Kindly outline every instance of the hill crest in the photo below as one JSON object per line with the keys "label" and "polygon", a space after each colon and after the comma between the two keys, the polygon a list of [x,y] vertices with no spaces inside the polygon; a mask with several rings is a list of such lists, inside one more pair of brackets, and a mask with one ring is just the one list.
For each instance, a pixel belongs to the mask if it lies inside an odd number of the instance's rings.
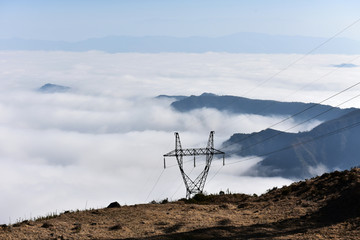
{"label": "hill crest", "polygon": [[257,239],[261,238],[282,239],[317,239],[321,238],[350,239],[357,239],[360,233],[360,204],[358,200],[360,196],[360,169],[355,168],[341,172],[337,171],[279,188],[275,188],[260,196],[239,194],[227,194],[198,197],[197,202],[190,203],[184,200],[161,204],[145,204],[139,205],[71,212],[67,211],[58,216],[40,219],[36,221],[24,221],[13,225],[0,227],[0,239],[7,239]]}

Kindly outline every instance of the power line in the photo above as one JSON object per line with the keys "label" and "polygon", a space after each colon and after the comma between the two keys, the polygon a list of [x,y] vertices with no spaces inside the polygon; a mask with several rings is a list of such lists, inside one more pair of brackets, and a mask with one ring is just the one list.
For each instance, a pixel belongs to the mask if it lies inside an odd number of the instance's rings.
{"label": "power line", "polygon": [[224,166],[225,165],[221,165],[221,166],[215,173],[208,181],[208,184],[211,180],[215,179],[214,178],[220,171]]}
{"label": "power line", "polygon": [[[338,36],[351,27],[359,22],[360,22],[360,18],[355,21],[334,35],[315,47],[308,52],[304,55],[289,64],[284,68],[263,81],[259,84],[253,88],[241,95],[243,96],[243,97],[263,85],[277,76],[306,57],[320,48]],[[309,107],[299,112],[294,114],[287,118],[286,118],[279,122],[270,126],[269,128],[273,127],[286,121],[291,118],[296,116],[314,107],[319,105],[324,102],[350,89],[360,84],[360,82],[357,82],[359,83],[353,85],[348,88],[343,90],[316,104],[312,105]],[[147,200],[150,195],[158,183],[164,171],[164,168],[163,170],[155,183],[146,200]],[[223,166],[221,166],[221,167],[214,175],[209,181],[210,181],[219,173]],[[284,148],[279,150],[268,153],[268,154],[272,154],[278,151],[282,151],[287,149]],[[319,139],[317,138],[316,138],[305,142],[305,143]],[[331,74],[336,71],[333,71],[327,74],[327,76]],[[305,122],[307,121],[305,121],[301,123],[296,126],[306,123]],[[234,143],[231,144],[224,147],[227,147],[232,145],[236,143]],[[290,147],[294,147],[298,145],[299,145],[299,143],[294,146],[290,146]],[[171,165],[173,166],[168,166],[170,167],[168,168],[173,167],[177,165]],[[325,112],[320,114],[320,115],[325,113]],[[233,164],[235,163],[231,163],[229,164]],[[306,120],[309,121],[311,120]],[[360,124],[359,122],[358,125]],[[241,140],[242,141],[245,139]]]}
{"label": "power line", "polygon": [[252,92],[258,88],[263,85],[267,82],[271,80],[280,74],[306,57],[320,48],[344,32],[348,29],[360,22],[360,18],[358,19],[338,32],[334,35],[315,47],[308,52],[286,66],[286,67],[279,71],[274,74],[268,78],[259,83],[258,85],[244,93],[242,96],[246,96],[248,94]]}
{"label": "power line", "polygon": [[349,129],[354,128],[360,125],[360,121],[344,127],[343,127],[319,136],[313,138],[308,140],[299,142],[291,145],[289,145],[280,149],[275,150],[267,153],[258,155],[247,158],[244,160],[233,162],[227,163],[227,165],[230,165],[251,160],[255,158],[267,156],[272,154],[286,150],[297,147],[301,145],[303,145],[326,137],[331,136]]}
{"label": "power line", "polygon": [[[344,129],[345,130],[349,127],[345,127],[345,128],[340,129],[310,140],[302,142],[280,149],[264,154],[248,158],[247,160],[239,161],[240,162],[251,160],[255,158],[256,158],[269,155],[277,152],[286,150],[293,147],[300,145],[331,135],[335,134],[340,130]],[[347,100],[320,113],[310,118],[291,127],[285,130],[285,132],[305,123],[336,108],[356,98],[360,97],[360,94],[357,95]],[[301,113],[313,107],[318,105],[323,102],[328,100],[360,84],[360,82],[357,83],[325,99],[319,103],[311,106],[310,107],[306,109],[301,111]],[[248,148],[242,149],[242,151],[246,150],[277,136],[284,133],[284,132],[279,132],[261,141],[247,147]],[[222,165],[217,171],[208,181],[209,182],[220,172],[223,167]],[[241,139],[241,140],[228,145],[222,148],[223,149],[230,146],[240,142],[246,139],[246,138]],[[360,124],[360,122],[352,126],[351,125],[350,128],[355,127]],[[284,120],[276,124],[272,125],[273,126],[274,126],[282,122],[284,122]],[[168,168],[178,166],[176,165],[171,165],[173,166],[168,166],[170,167]],[[174,196],[179,189],[179,187],[173,195]],[[193,160],[189,160],[184,163],[190,162]],[[292,116],[297,115],[300,113],[297,113]],[[229,164],[231,164],[238,163],[236,162],[232,163]],[[193,168],[190,173],[195,169]],[[255,135],[260,133],[259,132],[255,134]],[[253,135],[247,135],[250,136],[255,136]],[[204,164],[200,164],[199,166],[203,165]]]}
{"label": "power line", "polygon": [[[330,71],[316,79],[311,82],[306,84],[300,88],[292,92],[285,97],[281,100],[279,101],[283,101],[289,97],[297,93],[305,88],[318,81],[336,72],[340,70],[342,68],[335,68],[335,69]],[[347,63],[351,63],[355,61],[360,58],[360,55],[359,55],[354,58],[353,58]],[[272,103],[271,105],[275,104],[276,103]]]}
{"label": "power line", "polygon": [[[272,106],[277,104],[277,103],[285,101],[288,97],[293,95],[297,93],[303,89],[316,82],[338,71],[339,71],[340,68],[335,68],[335,69],[328,72],[320,77],[309,83],[294,91],[289,94],[285,97],[280,100],[276,101],[273,101],[269,103],[264,107],[258,111],[257,110],[254,114],[256,115],[268,109]],[[360,58],[360,55],[359,55],[349,61],[349,63],[351,63],[355,61]]]}
{"label": "power line", "polygon": [[[279,135],[298,126],[303,124],[314,119],[319,116],[324,114],[346,103],[355,99],[356,98],[360,97],[360,94],[357,95],[341,103],[336,106],[331,107],[331,108],[324,111],[296,125],[289,128],[284,131],[279,132],[261,141],[249,146],[244,149],[240,150],[243,151],[249,149],[255,146]],[[214,175],[209,181],[211,181],[219,172],[222,168],[222,166]],[[240,142],[244,140],[246,138],[244,138],[239,141],[231,144],[225,147],[228,147],[232,145]],[[259,156],[254,156],[247,160],[244,161],[246,161],[263,156],[261,155]],[[286,150],[287,148],[285,149],[280,149],[280,151]],[[308,140],[310,141],[314,141],[317,139],[312,139],[314,140]],[[272,152],[268,154],[271,154],[275,152]],[[258,133],[255,134],[259,134],[259,131]],[[355,127],[358,125],[354,126]],[[252,135],[247,135],[250,136]],[[229,163],[232,164],[234,163]]]}
{"label": "power line", "polygon": [[[177,164],[172,164],[174,165],[166,166],[166,168],[171,168],[176,167],[179,165]],[[193,160],[187,160],[189,161],[184,161],[184,163],[193,162]]]}
{"label": "power line", "polygon": [[[171,197],[171,200],[180,189],[183,183],[179,184],[179,185],[174,193]],[[195,168],[194,166],[191,171],[190,170],[189,175],[192,173]],[[188,160],[187,162],[189,162]]]}
{"label": "power line", "polygon": [[163,174],[165,169],[163,169],[161,173],[157,179],[151,190],[148,195],[145,201],[146,202],[153,191],[158,183]]}
{"label": "power line", "polygon": [[[358,82],[354,84],[341,91],[334,94],[319,102],[320,103],[315,103],[312,105],[288,117],[287,117],[280,121],[267,127],[267,129],[271,128],[278,125],[282,123],[311,109],[315,107],[320,105],[326,101],[327,101],[349,90],[359,85],[360,85],[360,82]],[[225,146],[221,148],[221,150],[230,146],[241,142],[251,137],[253,137],[261,133],[259,132],[256,133],[251,135],[247,135],[247,136],[238,141]],[[298,126],[303,124],[307,121],[305,121],[300,124],[295,125]],[[335,108],[336,107],[331,107],[331,109]],[[349,100],[347,101],[344,102],[344,103],[349,101],[351,101]],[[329,111],[331,110],[327,110],[325,111]],[[343,103],[340,104],[341,106]],[[291,127],[289,130],[292,129]]]}
{"label": "power line", "polygon": [[[356,122],[356,123],[350,125],[333,131],[305,141],[299,142],[295,144],[290,145],[283,148],[272,151],[267,153],[249,157],[242,160],[233,162],[227,163],[227,165],[230,165],[244,162],[259,158],[259,157],[263,157],[279,152],[283,151],[303,145],[310,142],[316,141],[322,138],[328,137],[329,136],[334,135],[343,131],[360,126],[360,122]],[[222,166],[214,175],[209,181],[210,181],[219,173],[222,168]]]}
{"label": "power line", "polygon": [[[360,22],[360,18],[350,24],[320,44],[312,49],[308,52],[296,60],[292,62],[284,68],[263,81],[258,85],[241,95],[239,96],[243,97],[249,93],[253,91],[265,83],[272,79],[300,61],[321,47],[329,42],[333,39],[338,36],[344,32],[348,29]],[[321,77],[310,83],[311,84],[337,71],[338,69],[329,72]],[[275,102],[270,104],[269,104],[259,111],[256,114],[261,112],[273,105],[275,104]],[[291,95],[298,92],[299,91],[309,85],[310,84],[308,84],[297,90],[293,93]],[[360,57],[360,56],[358,56],[353,59],[350,62],[354,61]],[[228,104],[229,105],[234,104],[235,100]],[[267,128],[270,128],[274,126],[271,126]],[[275,125],[280,124],[279,122]],[[286,121],[287,119],[283,120]]]}
{"label": "power line", "polygon": [[[310,106],[306,108],[301,111],[294,114],[266,128],[266,129],[275,127],[276,126],[282,123],[315,107],[321,104],[354,87],[360,84],[360,81],[352,86],[337,93],[325,99],[320,102]],[[308,53],[301,57],[301,58],[290,64],[285,68],[268,79],[267,81],[273,78],[274,76],[279,74],[284,71],[292,65],[304,58],[311,53],[333,39],[334,38],[339,35],[346,30],[356,24],[360,21],[360,18],[354,22],[328,39],[318,46],[309,51]],[[285,99],[290,96],[298,92],[311,84],[324,78],[330,75],[339,70],[338,68],[329,72],[317,79],[295,91],[288,95]],[[274,101],[255,113],[256,114],[260,113],[269,108],[277,103],[277,102]],[[237,142],[238,143],[243,141],[251,137],[253,137],[260,133],[259,132],[252,135],[248,135],[244,138]],[[360,56],[357,56],[354,58],[349,62],[353,62],[359,58],[360,58]],[[225,146],[220,149],[221,150],[234,144],[236,143],[232,143],[232,144]],[[236,101],[235,100],[233,102],[228,105],[232,104]],[[298,126],[302,124],[298,124],[297,126]]]}
{"label": "power line", "polygon": [[[227,165],[230,165],[239,163],[252,160],[260,157],[264,157],[269,155],[283,151],[303,145],[323,138],[331,136],[350,129],[360,126],[360,121],[349,125],[335,130],[318,136],[308,140],[303,141],[293,144],[287,146],[273,151],[255,156],[249,157],[243,160],[228,163]],[[223,167],[222,165],[208,181],[208,183],[214,179],[216,177]],[[360,96],[360,94],[357,95],[343,102],[338,105],[339,106],[348,102]],[[323,114],[333,109],[334,107],[330,109],[329,109],[324,112],[320,113]],[[191,172],[195,169],[193,168]]]}
{"label": "power line", "polygon": [[308,119],[293,126],[283,131],[278,132],[275,134],[267,138],[252,145],[246,147],[246,148],[240,150],[243,151],[244,151],[253,147],[259,144],[267,141],[279,135],[283,134],[288,131],[296,127],[312,120],[319,116],[324,114],[354,99],[360,96],[360,94],[357,95],[341,103],[336,106],[330,108]]}

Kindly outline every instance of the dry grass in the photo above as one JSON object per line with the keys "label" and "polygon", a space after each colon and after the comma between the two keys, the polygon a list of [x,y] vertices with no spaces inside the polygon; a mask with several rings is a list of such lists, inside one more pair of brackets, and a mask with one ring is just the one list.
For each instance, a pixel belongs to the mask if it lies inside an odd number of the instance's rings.
{"label": "dry grass", "polygon": [[360,234],[360,169],[354,169],[350,171],[337,172],[301,182],[279,189],[274,189],[263,195],[258,197],[241,194],[229,194],[214,196],[202,196],[196,200],[175,202],[163,204],[148,204],[74,212],[66,212],[50,218],[45,218],[34,221],[26,221],[9,226],[1,226],[0,231],[0,239],[269,239],[357,239]]}

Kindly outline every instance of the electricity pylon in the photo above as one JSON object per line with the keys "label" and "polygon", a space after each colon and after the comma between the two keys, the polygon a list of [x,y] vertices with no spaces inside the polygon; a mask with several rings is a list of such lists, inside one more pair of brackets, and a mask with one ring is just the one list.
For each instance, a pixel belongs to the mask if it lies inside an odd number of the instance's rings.
{"label": "electricity pylon", "polygon": [[[179,134],[175,131],[175,150],[163,155],[164,157],[164,168],[166,168],[166,164],[165,159],[167,157],[176,157],[179,168],[186,187],[186,198],[189,198],[195,194],[202,193],[205,183],[210,167],[213,157],[213,155],[222,154],[223,156],[223,166],[225,163],[225,153],[219,150],[214,149],[214,140],[213,142],[214,131],[211,131],[208,142],[206,148],[193,148],[183,149],[181,145]],[[185,173],[183,166],[183,156],[194,156],[194,167],[196,166],[195,157],[198,155],[206,155],[206,163],[204,169],[194,181]]]}

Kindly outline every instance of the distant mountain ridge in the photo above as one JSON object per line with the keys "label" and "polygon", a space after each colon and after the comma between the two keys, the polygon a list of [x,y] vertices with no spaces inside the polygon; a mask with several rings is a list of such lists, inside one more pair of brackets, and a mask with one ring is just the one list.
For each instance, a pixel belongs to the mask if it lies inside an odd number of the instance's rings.
{"label": "distant mountain ridge", "polygon": [[204,93],[199,96],[192,96],[178,100],[172,103],[171,106],[178,111],[183,112],[204,108],[213,108],[222,111],[226,111],[235,114],[253,114],[265,116],[279,115],[284,116],[290,116],[303,110],[308,108],[310,109],[293,117],[296,120],[303,120],[317,115],[322,112],[329,111],[324,114],[320,115],[314,119],[325,121],[339,117],[354,110],[355,109],[346,109],[334,108],[328,105],[321,105],[313,103],[289,102],[282,102],[270,100],[261,100],[227,95],[221,96],[209,93]]}
{"label": "distant mountain ridge", "polygon": [[[151,53],[172,52],[198,53],[211,52],[248,53],[297,53],[302,54],[307,53],[315,47],[328,40],[327,38],[322,38],[298,36],[274,35],[244,32],[231,35],[218,37],[185,37],[153,36],[136,37],[128,36],[112,36],[100,38],[94,38],[76,42],[56,41],[51,41],[28,39],[0,39],[0,50],[30,50],[53,51],[89,51],[94,50],[112,53],[129,52]],[[343,38],[334,38],[325,45],[315,51],[316,54],[360,54],[360,41]]]}

